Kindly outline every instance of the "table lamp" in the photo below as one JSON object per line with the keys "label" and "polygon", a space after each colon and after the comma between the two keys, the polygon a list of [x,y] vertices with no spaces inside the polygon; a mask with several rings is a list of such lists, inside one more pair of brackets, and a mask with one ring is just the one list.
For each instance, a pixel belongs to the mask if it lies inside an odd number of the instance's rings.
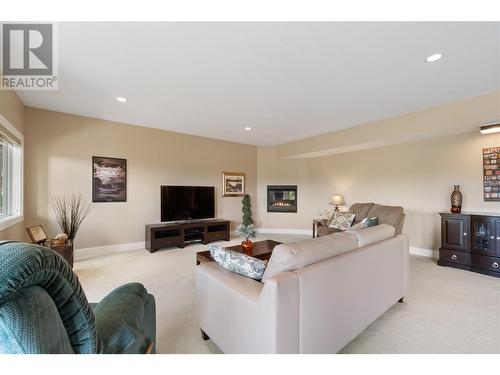
{"label": "table lamp", "polygon": [[344,199],[342,195],[338,194],[334,194],[332,197],[330,204],[333,205],[335,205],[335,211],[338,212],[339,210],[339,206],[344,204]]}

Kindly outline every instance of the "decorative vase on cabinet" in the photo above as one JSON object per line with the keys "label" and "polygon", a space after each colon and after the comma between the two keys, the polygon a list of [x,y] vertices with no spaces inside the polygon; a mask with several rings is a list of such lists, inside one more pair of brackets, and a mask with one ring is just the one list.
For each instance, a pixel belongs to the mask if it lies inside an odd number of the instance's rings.
{"label": "decorative vase on cabinet", "polygon": [[460,191],[460,185],[454,185],[454,189],[452,193],[451,194],[451,212],[454,213],[459,213],[461,212],[462,200],[463,199],[462,194]]}

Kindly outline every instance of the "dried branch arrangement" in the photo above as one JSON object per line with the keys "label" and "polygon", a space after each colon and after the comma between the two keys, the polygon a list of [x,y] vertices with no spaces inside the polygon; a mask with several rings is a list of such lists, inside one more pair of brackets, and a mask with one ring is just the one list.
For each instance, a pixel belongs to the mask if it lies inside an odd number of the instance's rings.
{"label": "dried branch arrangement", "polygon": [[88,215],[91,208],[91,202],[83,199],[82,194],[74,193],[70,194],[55,195],[50,197],[50,205],[56,217],[58,224],[63,232],[68,235],[69,240],[74,240],[81,224]]}

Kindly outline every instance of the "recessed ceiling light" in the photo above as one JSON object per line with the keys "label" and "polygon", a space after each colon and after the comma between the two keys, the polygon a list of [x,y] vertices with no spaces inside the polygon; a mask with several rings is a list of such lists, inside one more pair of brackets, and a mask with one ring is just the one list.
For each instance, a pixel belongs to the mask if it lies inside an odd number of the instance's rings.
{"label": "recessed ceiling light", "polygon": [[127,102],[127,99],[124,97],[117,97],[116,100],[120,102]]}
{"label": "recessed ceiling light", "polygon": [[251,131],[252,129],[252,128],[248,126],[244,128],[246,131]]}
{"label": "recessed ceiling light", "polygon": [[438,54],[434,54],[428,57],[427,56],[426,62],[430,62],[428,63],[434,62],[439,60],[444,56],[440,53],[436,53]]}

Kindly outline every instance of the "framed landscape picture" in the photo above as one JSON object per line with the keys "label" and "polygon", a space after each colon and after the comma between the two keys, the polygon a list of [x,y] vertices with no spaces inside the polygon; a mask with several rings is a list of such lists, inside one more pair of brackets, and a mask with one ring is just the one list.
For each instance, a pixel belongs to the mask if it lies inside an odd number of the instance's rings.
{"label": "framed landscape picture", "polygon": [[222,197],[229,197],[234,196],[236,197],[245,195],[245,177],[246,179],[245,173],[231,172],[222,172],[223,182],[223,188]]}
{"label": "framed landscape picture", "polygon": [[93,156],[92,159],[93,170],[92,189],[92,202],[126,202],[126,159]]}

